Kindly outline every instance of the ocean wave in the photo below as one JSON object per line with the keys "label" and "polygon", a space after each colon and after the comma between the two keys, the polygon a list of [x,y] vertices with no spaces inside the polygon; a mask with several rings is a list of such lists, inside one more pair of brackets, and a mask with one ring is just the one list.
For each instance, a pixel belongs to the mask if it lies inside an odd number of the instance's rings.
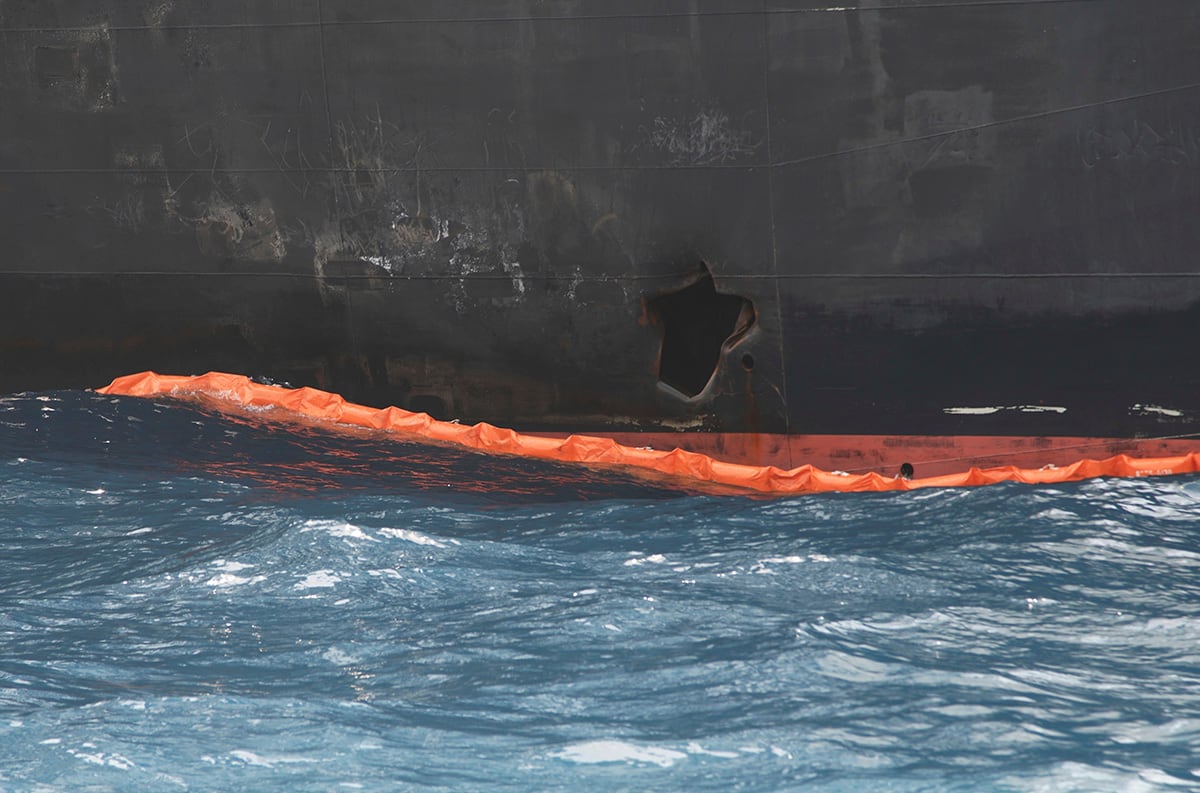
{"label": "ocean wave", "polygon": [[[286,434],[263,418],[226,419],[186,405],[118,400],[65,392],[5,399],[0,458],[8,461],[0,506],[0,789],[341,788],[524,789],[967,790],[1185,789],[1199,784],[1200,580],[1196,479],[1099,481],[1049,488],[1007,487],[888,496],[836,495],[773,501],[679,495],[591,472],[563,480],[512,461],[479,462],[452,451],[393,446],[370,436],[337,439],[309,431]],[[487,477],[487,489],[445,488],[468,474]]]}

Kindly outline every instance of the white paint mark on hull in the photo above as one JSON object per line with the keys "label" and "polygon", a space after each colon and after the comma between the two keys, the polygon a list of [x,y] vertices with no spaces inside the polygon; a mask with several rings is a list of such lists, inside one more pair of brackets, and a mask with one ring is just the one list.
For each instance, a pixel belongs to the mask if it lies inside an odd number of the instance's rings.
{"label": "white paint mark on hull", "polygon": [[1184,412],[1179,410],[1151,404],[1143,404],[1139,403],[1134,405],[1129,408],[1131,413],[1146,415],[1157,415],[1174,418],[1183,418]]}
{"label": "white paint mark on hull", "polygon": [[1067,412],[1067,408],[1062,406],[1030,405],[1014,405],[1012,406],[947,407],[943,408],[944,413],[950,415],[978,416],[985,415],[992,415],[1004,411],[1013,411],[1025,413],[1049,413],[1062,414]]}

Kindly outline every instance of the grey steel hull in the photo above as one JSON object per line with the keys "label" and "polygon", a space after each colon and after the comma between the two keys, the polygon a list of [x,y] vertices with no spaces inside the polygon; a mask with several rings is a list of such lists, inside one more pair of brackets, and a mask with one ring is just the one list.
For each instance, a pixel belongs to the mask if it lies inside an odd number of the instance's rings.
{"label": "grey steel hull", "polygon": [[1200,304],[1200,7],[1190,0],[1059,2],[862,3],[863,8],[730,0],[426,2],[8,2],[0,15],[0,391],[95,386],[134,370],[192,373],[218,368],[339,391],[349,399],[534,430],[756,436],[844,436],[847,449],[871,437],[1032,438],[1155,438],[1200,433],[1200,367],[1193,337]]}

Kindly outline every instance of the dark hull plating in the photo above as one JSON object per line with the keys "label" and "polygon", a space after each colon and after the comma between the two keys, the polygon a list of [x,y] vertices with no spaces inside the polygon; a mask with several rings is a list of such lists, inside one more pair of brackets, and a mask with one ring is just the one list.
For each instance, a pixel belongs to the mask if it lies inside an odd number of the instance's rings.
{"label": "dark hull plating", "polygon": [[0,2],[0,391],[93,386],[130,371],[236,371],[339,391],[352,400],[543,431],[684,433],[678,437],[776,437],[770,443],[725,443],[728,456],[780,462],[780,438],[846,436],[846,448],[891,437],[1152,438],[1200,432],[1200,355],[1193,340],[1200,304],[1200,5],[1191,0],[1124,0],[924,3],[883,0],[837,9],[802,0],[426,1],[332,0]]}

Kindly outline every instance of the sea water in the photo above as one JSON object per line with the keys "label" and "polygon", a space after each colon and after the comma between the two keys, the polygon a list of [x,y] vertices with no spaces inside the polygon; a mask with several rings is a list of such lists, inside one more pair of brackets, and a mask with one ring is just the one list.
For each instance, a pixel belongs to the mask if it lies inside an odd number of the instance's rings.
{"label": "sea water", "polygon": [[544,464],[278,422],[272,416],[227,416],[178,402],[60,392],[9,396],[0,408],[0,790],[473,790],[1136,791],[1200,789],[1200,480],[1193,477],[770,499],[695,494],[608,471]]}

